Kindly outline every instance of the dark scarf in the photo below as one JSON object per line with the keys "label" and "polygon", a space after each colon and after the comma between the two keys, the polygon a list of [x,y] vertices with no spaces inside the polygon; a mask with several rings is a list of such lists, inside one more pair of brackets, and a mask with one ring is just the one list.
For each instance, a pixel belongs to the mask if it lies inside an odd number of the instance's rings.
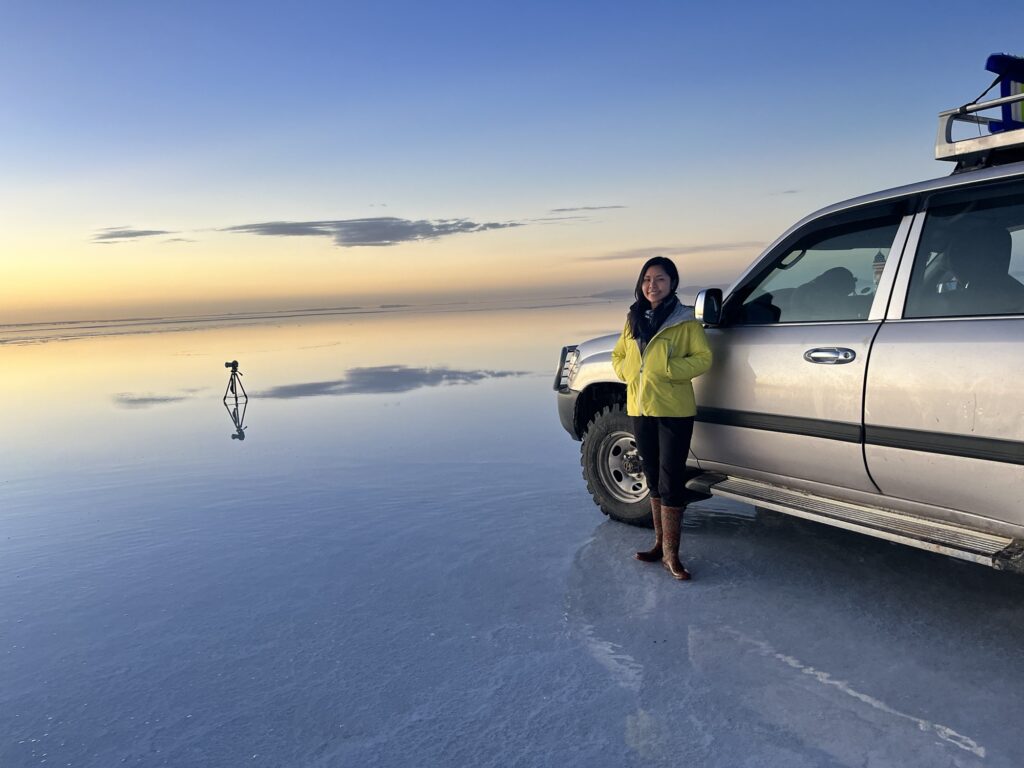
{"label": "dark scarf", "polygon": [[[645,300],[636,302],[629,307],[628,319],[631,333],[637,342],[641,355],[644,353],[646,346],[679,304],[678,297],[673,293],[654,309],[650,309],[649,303]],[[641,304],[647,305],[645,308]]]}

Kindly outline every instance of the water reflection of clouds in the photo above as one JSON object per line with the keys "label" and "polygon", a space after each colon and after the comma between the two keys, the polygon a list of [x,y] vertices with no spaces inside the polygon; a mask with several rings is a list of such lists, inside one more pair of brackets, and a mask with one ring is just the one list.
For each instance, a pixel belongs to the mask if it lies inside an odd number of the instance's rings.
{"label": "water reflection of clouds", "polygon": [[[526,376],[530,372],[509,370],[462,370],[445,367],[412,367],[400,365],[358,367],[348,369],[344,378],[340,379],[281,385],[255,393],[254,396],[270,399],[292,399],[321,396],[334,396],[364,394],[395,394],[422,388],[455,385],[475,384],[485,380]],[[202,389],[184,388],[175,394],[150,394],[117,393],[112,397],[115,404],[122,408],[137,409],[185,401],[193,398]]]}
{"label": "water reflection of clouds", "polygon": [[[548,309],[526,309],[517,302],[487,311],[475,311],[479,305],[434,307],[427,310],[379,310],[296,318],[288,323],[279,316],[249,326],[230,321],[183,327],[165,326],[169,333],[78,338],[67,345],[2,343],[6,333],[0,328],[0,356],[5,374],[0,385],[10,418],[5,424],[7,443],[19,446],[19,465],[29,469],[48,460],[53,448],[38,436],[61,430],[72,421],[95,426],[64,437],[63,449],[90,461],[137,443],[151,446],[151,434],[141,425],[168,424],[178,436],[205,434],[211,421],[201,414],[209,407],[220,413],[226,375],[224,360],[239,359],[251,397],[284,385],[330,382],[320,386],[271,391],[266,403],[287,406],[292,417],[313,413],[295,408],[302,404],[348,408],[345,418],[371,429],[373,409],[420,397],[430,397],[430,406],[404,415],[432,434],[438,431],[434,420],[456,410],[461,428],[470,429],[480,413],[466,404],[485,402],[489,426],[499,419],[518,435],[526,411],[532,428],[549,427],[557,440],[557,421],[551,418],[550,381],[562,345],[595,335],[584,330],[620,330],[623,309],[594,299],[586,304]],[[353,369],[380,367],[387,373],[349,375]],[[417,377],[417,369],[453,371],[447,374]],[[96,436],[103,433],[111,451],[99,452]],[[382,393],[363,397],[339,397],[362,392]],[[283,424],[274,423],[281,435],[291,434]],[[53,332],[81,335],[76,328]],[[222,414],[212,423],[226,427]],[[75,397],[68,397],[69,382],[73,382]],[[390,371],[399,364],[414,370]],[[301,395],[312,399],[282,399]]]}
{"label": "water reflection of clouds", "polygon": [[209,387],[181,387],[177,392],[168,394],[150,393],[139,393],[123,392],[113,395],[112,399],[117,406],[130,409],[138,409],[167,404],[181,402],[193,399],[199,394],[209,390]]}
{"label": "water reflection of clouds", "polygon": [[399,393],[426,387],[477,383],[486,379],[515,377],[527,375],[525,371],[477,370],[460,370],[443,367],[429,368],[392,365],[388,366],[360,367],[349,369],[343,379],[282,385],[253,394],[260,397],[275,399],[288,399],[332,395]]}
{"label": "water reflection of clouds", "polygon": [[114,403],[121,407],[135,409],[151,407],[151,406],[184,401],[192,398],[192,394],[172,395],[155,395],[149,394],[141,395],[137,395],[129,393],[119,393],[113,396]]}

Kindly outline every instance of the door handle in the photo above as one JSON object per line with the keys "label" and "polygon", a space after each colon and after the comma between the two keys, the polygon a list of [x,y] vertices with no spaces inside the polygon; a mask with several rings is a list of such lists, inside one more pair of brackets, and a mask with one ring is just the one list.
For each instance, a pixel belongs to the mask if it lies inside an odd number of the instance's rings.
{"label": "door handle", "polygon": [[831,365],[851,363],[856,357],[856,352],[852,349],[836,347],[827,347],[823,348],[814,348],[806,351],[803,356],[806,361],[811,363]]}

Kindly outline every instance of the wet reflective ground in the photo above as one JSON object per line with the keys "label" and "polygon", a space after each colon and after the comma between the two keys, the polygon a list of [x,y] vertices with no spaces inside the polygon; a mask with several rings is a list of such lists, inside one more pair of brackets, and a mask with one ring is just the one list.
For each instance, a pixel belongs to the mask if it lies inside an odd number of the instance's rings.
{"label": "wet reflective ground", "polygon": [[[578,448],[559,428],[550,384],[559,346],[618,327],[621,308],[605,304],[566,308],[289,318],[238,326],[0,346],[6,438],[0,456],[0,765],[277,766],[397,765],[1012,766],[1023,765],[1024,579],[716,499],[688,510],[683,547],[695,581],[681,584],[630,557],[651,533],[605,521],[589,500],[579,475]],[[238,358],[251,399],[241,442],[222,400],[229,360]]]}

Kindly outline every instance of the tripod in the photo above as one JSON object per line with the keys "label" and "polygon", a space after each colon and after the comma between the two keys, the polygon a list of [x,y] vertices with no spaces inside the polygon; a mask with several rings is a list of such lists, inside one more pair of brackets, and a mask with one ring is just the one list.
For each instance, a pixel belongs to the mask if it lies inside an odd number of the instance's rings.
{"label": "tripod", "polygon": [[226,405],[230,395],[235,399],[237,407],[239,399],[239,390],[241,393],[241,398],[243,402],[247,402],[248,398],[240,378],[243,374],[238,369],[238,361],[225,362],[225,367],[231,369],[231,372],[223,400]]}
{"label": "tripod", "polygon": [[[223,403],[231,418],[236,431],[231,437],[232,439],[245,440],[245,432],[244,419],[248,401],[248,397],[240,378],[243,374],[238,369],[238,361],[225,362],[225,367],[231,370],[229,379],[223,399]],[[233,398],[233,405],[229,405],[229,398]]]}

